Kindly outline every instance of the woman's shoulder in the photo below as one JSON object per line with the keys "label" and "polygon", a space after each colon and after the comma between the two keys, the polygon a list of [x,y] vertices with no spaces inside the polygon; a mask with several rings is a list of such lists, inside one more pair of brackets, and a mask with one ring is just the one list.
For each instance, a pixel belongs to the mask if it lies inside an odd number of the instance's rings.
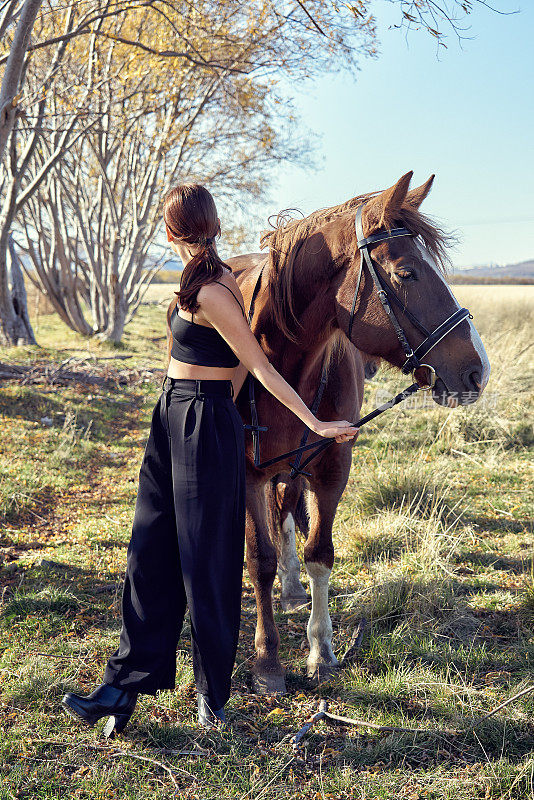
{"label": "woman's shoulder", "polygon": [[229,289],[240,298],[241,296],[241,291],[232,272],[228,270],[224,272],[221,276],[214,281],[204,284],[199,292],[201,291],[206,293],[206,291],[216,295],[224,291]]}
{"label": "woman's shoulder", "polygon": [[232,294],[244,313],[244,303],[242,295],[236,280],[232,273],[229,271],[224,273],[215,281],[203,285],[196,296],[200,306],[208,304],[219,303],[225,297],[229,298],[229,294]]}

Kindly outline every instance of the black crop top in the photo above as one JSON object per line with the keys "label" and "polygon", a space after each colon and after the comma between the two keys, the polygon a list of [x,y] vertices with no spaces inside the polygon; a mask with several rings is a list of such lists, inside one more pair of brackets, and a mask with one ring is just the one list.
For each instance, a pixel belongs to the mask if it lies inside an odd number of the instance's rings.
{"label": "black crop top", "polygon": [[[188,321],[179,316],[177,312],[178,306],[176,305],[171,315],[170,326],[173,339],[171,356],[179,361],[200,366],[207,366],[231,368],[239,365],[239,359],[231,348],[218,331],[214,328]],[[245,315],[241,304],[232,290],[219,281],[214,281],[229,290]]]}

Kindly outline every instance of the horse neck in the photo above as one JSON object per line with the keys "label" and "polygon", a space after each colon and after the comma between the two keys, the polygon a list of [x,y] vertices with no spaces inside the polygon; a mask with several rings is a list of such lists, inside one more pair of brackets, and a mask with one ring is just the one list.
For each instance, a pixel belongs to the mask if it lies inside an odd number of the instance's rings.
{"label": "horse neck", "polygon": [[304,259],[296,266],[292,288],[296,315],[300,325],[294,328],[295,341],[282,330],[277,322],[270,296],[267,300],[259,318],[260,329],[255,332],[260,334],[263,348],[274,365],[283,366],[293,372],[299,371],[305,372],[322,360],[336,329],[335,292],[328,279],[328,272],[325,261],[327,253],[323,259],[313,258],[304,263]]}
{"label": "horse neck", "polygon": [[306,325],[297,341],[290,339],[279,327],[274,317],[264,308],[264,313],[260,315],[259,323],[254,332],[259,339],[263,349],[272,365],[286,376],[290,374],[295,375],[307,372],[313,364],[321,360],[327,348],[330,337],[325,335],[324,331],[320,334],[311,326]]}

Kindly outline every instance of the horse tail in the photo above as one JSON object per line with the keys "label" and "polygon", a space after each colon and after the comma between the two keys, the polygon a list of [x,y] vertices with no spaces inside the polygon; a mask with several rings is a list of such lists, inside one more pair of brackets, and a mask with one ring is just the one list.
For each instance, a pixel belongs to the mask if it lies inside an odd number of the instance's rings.
{"label": "horse tail", "polygon": [[266,482],[265,491],[268,529],[271,535],[271,539],[277,551],[277,558],[280,554],[279,536],[278,536],[282,510],[280,500],[277,491],[278,476],[275,476]]}
{"label": "horse tail", "polygon": [[276,475],[268,482],[267,495],[267,506],[273,525],[272,530],[276,530],[276,524],[281,524],[287,514],[291,514],[302,535],[306,538],[309,532],[309,516],[307,507],[305,483],[301,478],[290,482],[286,476]]}
{"label": "horse tail", "polygon": [[301,532],[301,534],[307,538],[309,531],[309,515],[306,501],[304,484],[302,486],[295,509],[295,522]]}

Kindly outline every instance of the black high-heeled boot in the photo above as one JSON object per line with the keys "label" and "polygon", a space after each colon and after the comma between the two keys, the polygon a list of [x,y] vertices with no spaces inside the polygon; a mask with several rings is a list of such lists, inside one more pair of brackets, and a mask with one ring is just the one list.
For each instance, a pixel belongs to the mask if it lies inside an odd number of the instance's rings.
{"label": "black high-heeled boot", "polygon": [[64,709],[70,714],[92,726],[102,717],[110,716],[103,730],[104,736],[108,738],[123,731],[133,712],[137,701],[137,692],[119,689],[108,684],[103,683],[89,695],[81,696],[70,692],[65,694],[61,702]]}
{"label": "black high-heeled boot", "polygon": [[216,710],[211,708],[208,698],[199,692],[197,692],[197,700],[198,718],[199,722],[203,727],[212,729],[215,728],[221,729],[226,727],[226,720],[224,712],[224,707]]}

